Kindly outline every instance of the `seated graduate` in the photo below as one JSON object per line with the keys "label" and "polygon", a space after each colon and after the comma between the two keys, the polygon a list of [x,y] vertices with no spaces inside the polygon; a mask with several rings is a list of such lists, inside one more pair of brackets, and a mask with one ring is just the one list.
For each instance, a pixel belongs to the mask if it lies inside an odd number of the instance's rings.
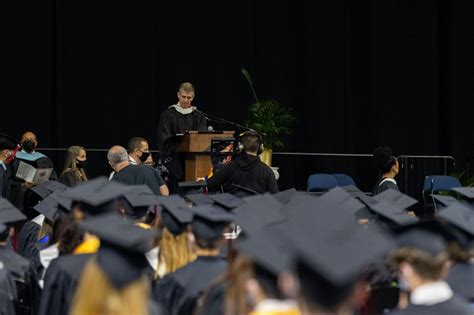
{"label": "seated graduate", "polygon": [[172,273],[169,274],[158,282],[153,291],[153,297],[163,309],[164,314],[180,315],[189,314],[193,314],[198,300],[205,290],[219,275],[223,274],[227,267],[227,262],[220,254],[220,245],[224,240],[223,233],[227,230],[230,223],[234,217],[227,211],[212,207],[192,207],[194,215],[192,225],[192,231],[188,234],[195,247],[195,251],[197,255],[197,259]]}
{"label": "seated graduate", "polygon": [[16,294],[17,298],[15,302],[15,309],[18,314],[36,314],[37,306],[40,293],[37,280],[30,261],[18,254],[7,245],[8,238],[11,237],[13,231],[12,224],[27,218],[6,199],[0,198],[0,223],[2,227],[0,231],[0,263],[10,274],[16,285]]}
{"label": "seated graduate", "polygon": [[146,165],[131,165],[127,151],[122,146],[113,146],[108,152],[107,158],[110,165],[115,173],[113,176],[112,180],[129,185],[147,185],[155,194],[165,196],[169,195],[168,187],[156,170]]}
{"label": "seated graduate", "polygon": [[410,294],[408,303],[399,305],[400,309],[389,314],[407,314],[420,315],[429,314],[433,315],[440,314],[445,314],[472,315],[473,311],[469,306],[467,302],[454,294],[450,286],[444,280],[449,270],[449,259],[446,249],[446,244],[442,236],[426,230],[418,228],[414,228],[407,231],[398,236],[398,248],[391,253],[388,259],[393,268],[398,271],[399,281],[407,292]]}
{"label": "seated graduate", "polygon": [[195,94],[195,88],[191,83],[187,82],[181,84],[177,93],[178,103],[170,106],[161,113],[158,128],[158,147],[162,164],[168,169],[169,173],[168,177],[169,181],[168,184],[172,193],[177,193],[178,189],[178,182],[183,178],[183,172],[178,154],[175,150],[176,145],[175,140],[176,134],[183,134],[188,131],[207,131],[207,125],[205,117],[200,114],[192,104]]}
{"label": "seated graduate", "polygon": [[[15,286],[10,274],[3,266],[0,261],[0,314],[11,315],[15,315],[15,307],[14,302],[16,297]],[[0,224],[0,230],[7,226]]]}
{"label": "seated graduate", "polygon": [[161,210],[159,214],[159,218],[158,227],[162,229],[162,235],[159,246],[158,264],[158,268],[154,277],[158,280],[171,273],[188,264],[196,259],[196,255],[188,240],[187,225],[192,222],[193,214],[183,199],[177,195],[173,195],[161,200]]}
{"label": "seated graduate", "polygon": [[207,186],[209,191],[218,191],[222,189],[225,192],[234,193],[239,191],[239,186],[258,193],[266,193],[264,192],[276,193],[279,191],[277,182],[274,174],[270,167],[259,160],[258,153],[263,144],[262,136],[258,133],[253,131],[247,131],[241,137],[241,141],[243,146],[242,153],[237,156],[235,160],[225,165],[211,177],[206,180]]}
{"label": "seated graduate", "polygon": [[59,178],[59,182],[60,182],[69,187],[74,187],[78,183],[89,180],[86,172],[87,164],[87,160],[86,151],[83,147],[79,146],[72,146],[68,148],[64,168]]}
{"label": "seated graduate", "polygon": [[7,135],[0,133],[0,197],[9,198],[10,194],[10,182],[12,179],[13,173],[12,166],[9,164],[14,157],[14,151],[17,147],[17,143],[14,139]]}
{"label": "seated graduate", "polygon": [[112,212],[120,213],[120,199],[131,187],[115,182],[109,182],[107,178],[101,177],[72,188],[61,194],[61,198],[65,199],[63,203],[71,212],[68,228],[64,231],[58,246],[60,256],[51,262],[44,277],[44,286],[38,314],[68,314],[69,310],[77,285],[80,276],[87,262],[97,251],[100,245],[99,238],[83,230],[78,224],[86,217]]}
{"label": "seated graduate", "polygon": [[158,314],[158,310],[150,302],[150,283],[146,275],[147,261],[144,254],[153,247],[154,240],[158,237],[157,230],[143,229],[128,221],[124,221],[116,212],[87,219],[80,225],[87,231],[99,237],[101,246],[96,256],[88,261],[80,277],[69,315],[99,315]]}
{"label": "seated graduate", "polygon": [[392,155],[392,150],[388,147],[378,147],[374,152],[374,157],[379,174],[379,179],[373,189],[372,195],[376,195],[386,190],[391,189],[399,190],[395,178],[399,172],[399,163],[396,157]]}

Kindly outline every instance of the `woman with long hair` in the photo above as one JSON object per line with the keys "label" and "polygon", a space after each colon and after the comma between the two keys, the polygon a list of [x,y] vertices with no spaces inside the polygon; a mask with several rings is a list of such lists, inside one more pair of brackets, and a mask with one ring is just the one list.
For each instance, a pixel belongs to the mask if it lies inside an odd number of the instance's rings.
{"label": "woman with long hair", "polygon": [[78,182],[82,182],[88,180],[85,170],[87,166],[87,161],[86,152],[84,148],[80,146],[72,146],[68,149],[64,168],[59,179],[60,182],[70,187],[76,186]]}

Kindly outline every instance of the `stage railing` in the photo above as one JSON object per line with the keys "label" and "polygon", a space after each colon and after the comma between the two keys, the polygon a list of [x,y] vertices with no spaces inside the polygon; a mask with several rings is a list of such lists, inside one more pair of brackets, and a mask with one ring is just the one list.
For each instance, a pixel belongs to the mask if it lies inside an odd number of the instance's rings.
{"label": "stage railing", "polygon": [[[273,152],[273,165],[279,168],[280,177],[279,184],[281,189],[293,187],[302,190],[306,190],[306,182],[309,175],[317,173],[342,173],[352,176],[359,188],[369,193],[377,180],[376,171],[373,162],[373,154],[324,153],[304,152]],[[423,184],[424,177],[428,175],[448,175],[454,171],[455,163],[454,157],[450,156],[406,155],[399,155],[400,171],[397,181],[401,190],[419,200]],[[106,156],[108,149],[98,148],[87,148],[91,177],[108,174],[111,170],[107,162]],[[59,173],[64,162],[67,148],[38,148],[38,151],[44,152],[52,158]],[[149,150],[154,154],[156,159],[157,150]]]}

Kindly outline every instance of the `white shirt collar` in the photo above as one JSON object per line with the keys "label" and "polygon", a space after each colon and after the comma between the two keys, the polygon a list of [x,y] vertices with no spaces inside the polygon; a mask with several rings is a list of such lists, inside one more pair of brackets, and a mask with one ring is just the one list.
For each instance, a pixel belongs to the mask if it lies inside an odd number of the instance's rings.
{"label": "white shirt collar", "polygon": [[129,160],[132,165],[138,165],[138,164],[135,159],[131,156],[129,154],[128,158],[129,156]]}
{"label": "white shirt collar", "polygon": [[156,247],[149,251],[150,252],[145,253],[146,258],[149,264],[155,272],[157,271],[158,267],[158,263],[159,247]]}
{"label": "white shirt collar", "polygon": [[185,115],[188,114],[192,113],[196,108],[197,107],[191,106],[187,108],[183,108],[178,104],[174,104],[176,105],[172,105],[168,108],[173,108],[180,113]]}
{"label": "white shirt collar", "polygon": [[432,305],[444,302],[448,300],[453,297],[453,291],[447,283],[443,281],[437,281],[420,286],[411,292],[410,298],[410,302],[415,305]]}
{"label": "white shirt collar", "polygon": [[385,178],[380,182],[379,187],[382,183],[387,182],[391,182],[395,184],[396,186],[397,182],[394,180],[396,179],[390,178]]}

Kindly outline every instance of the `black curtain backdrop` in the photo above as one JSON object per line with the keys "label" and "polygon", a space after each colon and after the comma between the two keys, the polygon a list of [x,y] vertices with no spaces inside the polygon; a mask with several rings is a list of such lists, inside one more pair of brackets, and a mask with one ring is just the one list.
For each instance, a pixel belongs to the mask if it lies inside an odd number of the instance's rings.
{"label": "black curtain backdrop", "polygon": [[[160,112],[176,101],[177,86],[184,81],[192,81],[197,88],[195,103],[201,110],[240,123],[246,119],[247,106],[253,102],[252,93],[240,71],[241,67],[248,68],[253,77],[259,98],[274,98],[295,110],[298,121],[294,134],[286,139],[285,151],[355,153],[370,153],[378,145],[390,145],[396,154],[445,154],[455,156],[460,167],[472,156],[474,145],[473,111],[474,97],[474,0],[383,0],[361,1],[340,0],[274,1],[267,0],[239,1],[156,1],[152,0],[102,1],[31,0],[27,1],[2,1],[0,12],[2,58],[0,73],[0,131],[19,137],[23,131],[31,129],[37,133],[42,147],[66,147],[77,144],[90,148],[107,148],[114,144],[125,144],[131,136],[144,136],[156,149],[157,123]],[[326,161],[316,165],[305,159],[298,163],[276,158],[283,170],[282,186],[304,185],[304,179],[310,174],[325,169],[331,162]],[[330,170],[353,174],[369,186],[373,181],[373,171],[352,161],[343,169]],[[107,171],[105,156],[96,157],[94,175]],[[58,167],[62,166],[61,156],[56,156]],[[214,129],[228,129],[217,124]]]}

